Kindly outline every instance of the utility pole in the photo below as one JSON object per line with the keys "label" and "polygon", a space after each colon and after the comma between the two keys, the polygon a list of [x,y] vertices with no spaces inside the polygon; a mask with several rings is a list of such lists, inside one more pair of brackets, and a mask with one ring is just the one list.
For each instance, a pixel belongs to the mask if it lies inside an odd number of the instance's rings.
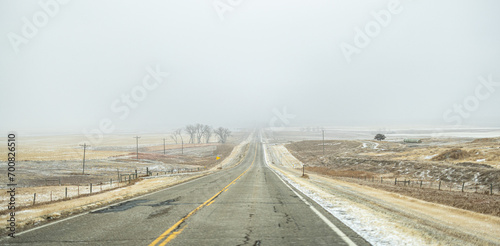
{"label": "utility pole", "polygon": [[164,154],[165,155],[165,138],[163,138],[163,147],[164,147],[163,149],[164,151],[163,150]]}
{"label": "utility pole", "polygon": [[324,132],[326,131],[322,130],[323,136],[323,155],[325,155],[325,147],[324,136]]}
{"label": "utility pole", "polygon": [[133,138],[136,138],[136,158],[138,161],[138,139],[141,137],[137,136]]}
{"label": "utility pole", "polygon": [[183,155],[183,141],[182,134],[179,134],[179,135],[181,139],[181,155]]}
{"label": "utility pole", "polygon": [[82,144],[84,145],[79,145],[84,147],[83,162],[82,174],[84,174],[85,166],[85,157],[86,147],[90,147],[90,145],[86,145],[86,143]]}

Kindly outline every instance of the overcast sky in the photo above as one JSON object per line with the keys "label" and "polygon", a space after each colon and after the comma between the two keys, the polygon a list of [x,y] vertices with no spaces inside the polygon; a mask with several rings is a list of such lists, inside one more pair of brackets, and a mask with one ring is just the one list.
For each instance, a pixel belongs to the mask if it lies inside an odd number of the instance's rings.
{"label": "overcast sky", "polygon": [[1,131],[18,130],[44,131],[55,130],[81,132],[99,128],[100,123],[108,131],[163,131],[198,122],[215,126],[240,127],[265,126],[332,126],[455,125],[500,126],[500,1],[464,0],[417,1],[305,0],[221,0],[77,1],[14,1],[0,0],[0,105]]}

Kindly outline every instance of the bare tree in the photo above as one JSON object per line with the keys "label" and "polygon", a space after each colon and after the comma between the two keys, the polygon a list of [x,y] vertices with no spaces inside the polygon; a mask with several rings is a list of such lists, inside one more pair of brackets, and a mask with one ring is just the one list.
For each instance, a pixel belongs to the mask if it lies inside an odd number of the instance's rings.
{"label": "bare tree", "polygon": [[175,133],[175,132],[171,134],[170,138],[175,141],[175,143],[176,145],[178,141],[177,136]]}
{"label": "bare tree", "polygon": [[213,130],[211,126],[205,125],[203,127],[202,133],[203,131],[203,135],[205,139],[206,144],[207,143],[209,143],[209,141],[213,133]]}
{"label": "bare tree", "polygon": [[199,123],[195,125],[195,128],[196,132],[195,130],[196,135],[197,143],[201,143],[201,140],[203,136],[203,129],[204,125]]}
{"label": "bare tree", "polygon": [[231,134],[230,130],[226,128],[220,127],[216,129],[215,128],[214,132],[219,139],[220,144],[221,143],[225,143],[227,140],[227,139]]}
{"label": "bare tree", "polygon": [[181,133],[182,133],[182,129],[178,129],[174,131],[170,137],[174,140],[177,145],[179,138],[182,138]]}
{"label": "bare tree", "polygon": [[185,128],[185,130],[189,135],[190,136],[189,143],[194,143],[196,132],[196,126],[194,125],[187,125]]}

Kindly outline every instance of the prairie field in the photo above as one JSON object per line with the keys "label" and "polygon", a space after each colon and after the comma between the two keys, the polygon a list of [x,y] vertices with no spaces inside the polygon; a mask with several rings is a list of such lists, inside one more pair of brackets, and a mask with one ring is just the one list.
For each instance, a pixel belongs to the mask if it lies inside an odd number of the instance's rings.
{"label": "prairie field", "polygon": [[[137,154],[136,135],[129,134],[104,136],[97,144],[90,143],[84,135],[27,136],[20,135],[16,137],[16,182],[19,187],[48,186],[57,185],[87,185],[91,183],[105,183],[115,181],[126,175],[131,174],[145,175],[147,171],[156,174],[208,169],[216,165],[229,155],[235,145],[245,134],[235,132],[225,145],[214,142],[196,144],[175,142],[167,135],[153,134],[140,134]],[[0,148],[0,161],[7,161],[7,148]],[[83,160],[84,150],[82,144],[87,144],[85,151],[85,164]],[[0,184],[0,188],[6,188],[5,184]],[[215,158],[219,156],[219,161]]]}
{"label": "prairie field", "polygon": [[[275,156],[276,161],[283,166],[294,168],[304,168],[305,172],[315,173],[420,199],[430,202],[442,204],[486,214],[500,216],[500,137],[492,137],[496,134],[481,134],[474,136],[473,132],[466,136],[455,136],[419,138],[422,143],[406,143],[402,140],[407,137],[415,138],[415,136],[406,136],[398,135],[394,137],[388,134],[386,140],[380,141],[360,138],[356,139],[354,134],[345,134],[334,140],[318,140],[318,133],[290,132],[274,132],[269,134],[271,141],[282,154]],[[314,140],[307,140],[307,134],[312,135]]]}

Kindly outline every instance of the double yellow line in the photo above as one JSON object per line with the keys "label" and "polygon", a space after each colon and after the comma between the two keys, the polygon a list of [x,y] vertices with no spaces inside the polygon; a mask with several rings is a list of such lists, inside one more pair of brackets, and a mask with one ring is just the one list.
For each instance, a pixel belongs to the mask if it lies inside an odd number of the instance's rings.
{"label": "double yellow line", "polygon": [[[181,219],[163,233],[151,243],[150,242],[149,246],[157,246],[155,245],[163,246],[172,240],[184,230],[187,226],[187,224],[185,225],[177,231],[173,232],[176,229],[191,216],[199,210],[206,206],[211,205],[220,194],[227,191],[228,187],[235,183],[239,179],[252,167],[255,161],[257,152],[257,144],[255,150],[255,154],[252,162],[250,166],[234,180],[226,186],[213,196],[207,200],[202,204],[196,208],[187,215]],[[242,160],[237,164],[239,164],[244,160]],[[164,240],[163,242],[160,241]],[[157,243],[161,242],[160,244]]]}

